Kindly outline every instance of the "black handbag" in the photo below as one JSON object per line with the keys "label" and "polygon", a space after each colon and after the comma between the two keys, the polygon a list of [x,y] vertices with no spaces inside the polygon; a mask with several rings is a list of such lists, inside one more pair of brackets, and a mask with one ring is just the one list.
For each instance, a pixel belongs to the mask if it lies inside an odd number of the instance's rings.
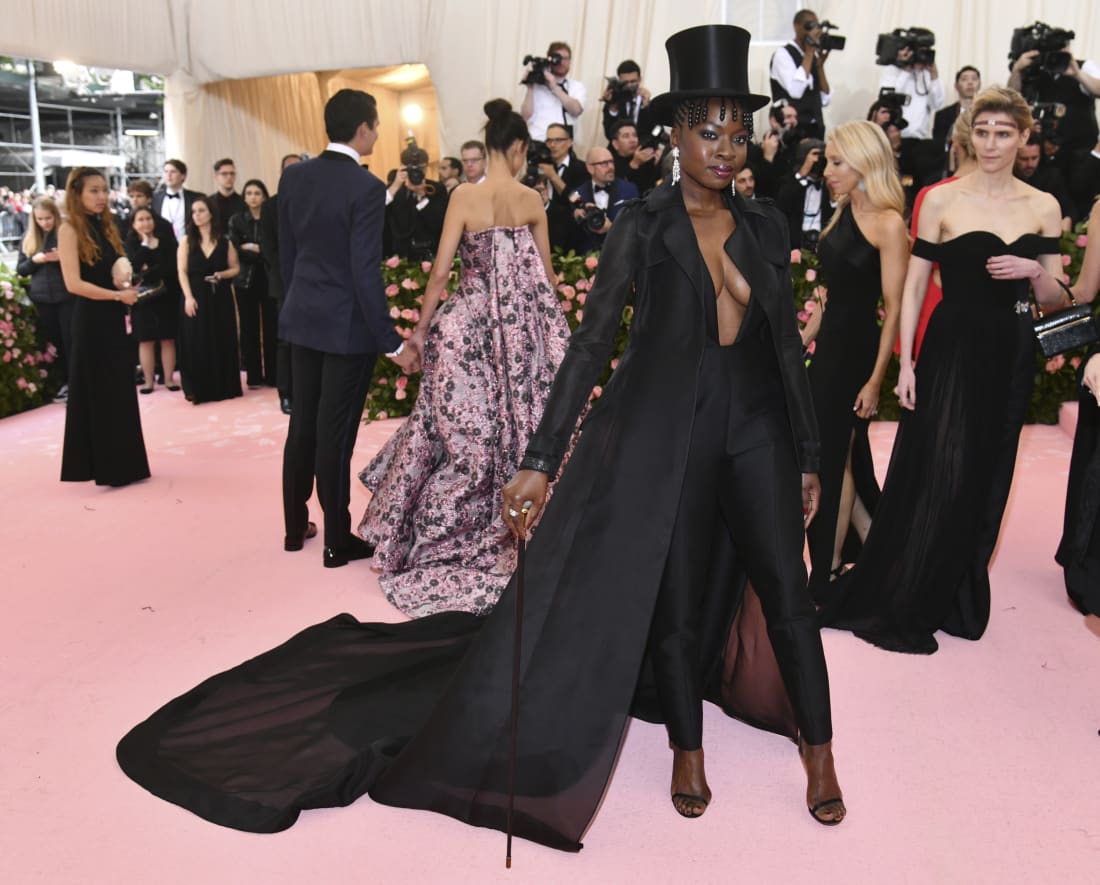
{"label": "black handbag", "polygon": [[1042,307],[1038,308],[1039,316],[1033,322],[1035,336],[1044,355],[1049,358],[1074,350],[1088,347],[1100,341],[1100,332],[1095,321],[1091,305],[1081,305],[1076,302],[1069,287],[1059,281],[1071,301],[1071,307],[1043,315]]}

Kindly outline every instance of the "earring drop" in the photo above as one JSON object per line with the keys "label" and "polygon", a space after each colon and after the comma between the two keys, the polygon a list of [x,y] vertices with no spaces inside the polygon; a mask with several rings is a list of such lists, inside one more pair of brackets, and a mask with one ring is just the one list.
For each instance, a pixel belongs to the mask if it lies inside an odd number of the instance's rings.
{"label": "earring drop", "polygon": [[679,147],[672,147],[672,155],[673,159],[671,176],[673,185],[677,185],[680,178]]}
{"label": "earring drop", "polygon": [[862,193],[867,191],[867,187],[864,179],[861,178],[857,186]]}

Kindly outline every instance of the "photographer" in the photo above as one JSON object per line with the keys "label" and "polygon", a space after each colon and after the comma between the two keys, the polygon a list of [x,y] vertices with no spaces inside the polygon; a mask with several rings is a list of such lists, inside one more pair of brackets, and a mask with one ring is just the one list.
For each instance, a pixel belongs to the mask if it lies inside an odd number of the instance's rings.
{"label": "photographer", "polygon": [[1074,210],[1069,198],[1064,178],[1057,166],[1042,159],[1042,136],[1032,131],[1026,145],[1018,149],[1014,169],[1014,176],[1037,189],[1056,197],[1061,211],[1063,232],[1071,229]]}
{"label": "photographer", "polygon": [[[547,128],[546,144],[550,154],[550,162],[538,164],[539,174],[546,179],[550,194],[550,203],[547,209],[547,220],[550,226],[550,248],[559,248],[563,252],[569,252],[574,246],[578,233],[573,222],[573,205],[569,199],[573,192],[588,180],[588,171],[573,152],[573,133],[562,123],[551,123]],[[530,150],[528,150],[528,162],[530,162]]]}
{"label": "photographer", "polygon": [[604,102],[603,115],[603,127],[606,137],[611,141],[615,124],[621,120],[629,120],[636,125],[638,132],[648,132],[652,129],[653,123],[648,108],[651,97],[650,91],[641,85],[641,70],[636,62],[628,59],[618,65],[615,78],[608,78],[608,84],[600,100]]}
{"label": "photographer", "polygon": [[[527,124],[532,140],[545,140],[547,127],[552,123],[564,123],[572,128],[583,111],[586,98],[586,89],[581,81],[568,78],[572,54],[568,43],[556,40],[548,48],[545,59],[536,59],[524,82],[526,90],[521,113]],[[542,83],[535,81],[541,70]]]}
{"label": "photographer", "polygon": [[1075,222],[1086,220],[1089,216],[1094,201],[1100,193],[1100,140],[1090,152],[1083,155],[1071,171],[1069,183],[1071,199],[1076,210]]}
{"label": "photographer", "polygon": [[627,202],[639,198],[638,190],[631,182],[615,177],[615,165],[611,152],[605,148],[596,147],[589,150],[586,159],[586,166],[591,178],[574,191],[572,196],[574,220],[581,230],[577,251],[581,253],[600,250],[607,234],[610,230],[616,217]]}
{"label": "photographer", "polygon": [[771,93],[773,100],[785,99],[797,109],[798,116],[808,137],[824,138],[823,108],[830,103],[831,93],[824,67],[830,51],[819,48],[822,26],[815,13],[809,10],[801,10],[795,16],[793,22],[795,32],[794,39],[773,55],[770,64]]}
{"label": "photographer", "polygon": [[1021,93],[1030,104],[1058,104],[1065,107],[1062,116],[1055,114],[1044,120],[1044,136],[1058,143],[1068,166],[1070,154],[1090,150],[1099,138],[1095,110],[1095,98],[1100,95],[1100,66],[1094,62],[1076,59],[1067,49],[1075,35],[1072,31],[1054,28],[1039,21],[1028,28],[1015,29],[1010,50],[1011,70],[1008,85]]}
{"label": "photographer", "polygon": [[660,160],[663,153],[663,145],[652,145],[640,146],[637,128],[633,122],[625,119],[617,122],[612,130],[610,146],[615,164],[615,177],[632,182],[643,196],[655,187],[659,178]]}
{"label": "photographer", "polygon": [[439,243],[449,196],[443,185],[426,177],[427,153],[413,142],[402,151],[400,168],[391,173],[386,198],[384,239],[383,246],[386,255],[397,254],[404,258],[421,261],[433,259]]}
{"label": "photographer", "polygon": [[[902,114],[904,97],[886,90],[870,107],[866,119],[882,127],[893,152],[900,181],[905,194],[907,211],[913,206],[916,195],[922,187],[939,180],[938,173],[930,172],[922,176],[918,171],[918,163],[922,147],[931,143],[902,138],[901,133],[908,123]],[[927,150],[922,152],[929,169],[938,169],[932,158],[932,152]]]}
{"label": "photographer", "polygon": [[775,198],[780,182],[792,172],[793,156],[798,142],[807,137],[805,130],[800,126],[797,109],[785,99],[781,99],[772,104],[769,110],[769,129],[764,132],[759,143],[751,143],[748,149],[747,166],[751,167],[755,181],[755,192],[763,197]]}
{"label": "photographer", "polygon": [[827,225],[832,215],[833,209],[828,192],[823,186],[823,177],[825,165],[824,141],[807,138],[798,144],[794,154],[798,171],[786,176],[781,182],[776,198],[776,205],[788,219],[791,249],[815,250],[821,230]]}
{"label": "photographer", "polygon": [[880,89],[890,89],[897,93],[910,96],[904,111],[907,124],[901,131],[902,139],[931,139],[934,113],[945,105],[945,90],[934,61],[934,35],[925,28],[897,29],[890,35],[880,35],[876,63],[883,67],[880,79]]}

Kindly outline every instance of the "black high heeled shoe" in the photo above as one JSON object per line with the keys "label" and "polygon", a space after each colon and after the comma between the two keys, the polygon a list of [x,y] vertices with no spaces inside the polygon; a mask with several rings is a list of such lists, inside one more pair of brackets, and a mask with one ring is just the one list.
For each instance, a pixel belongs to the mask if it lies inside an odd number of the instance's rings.
{"label": "black high heeled shoe", "polygon": [[351,561],[369,559],[374,555],[375,547],[357,536],[351,534],[347,541],[338,548],[326,546],[323,553],[323,565],[327,568],[341,567]]}

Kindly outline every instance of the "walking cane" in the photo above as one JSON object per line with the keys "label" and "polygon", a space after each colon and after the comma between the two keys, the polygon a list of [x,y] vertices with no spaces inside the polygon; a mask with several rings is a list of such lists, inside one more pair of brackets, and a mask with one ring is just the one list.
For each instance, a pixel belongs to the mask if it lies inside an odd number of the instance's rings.
{"label": "walking cane", "polygon": [[[508,798],[506,832],[506,868],[511,869],[513,824],[515,792],[515,778],[517,755],[518,708],[519,700],[519,677],[521,653],[521,639],[526,549],[526,539],[522,534],[518,539],[517,562],[514,611],[514,632],[512,666],[510,728],[510,745],[508,769]],[[526,532],[526,518],[533,505],[532,501],[528,500],[523,502],[520,515],[523,519],[523,528]]]}

